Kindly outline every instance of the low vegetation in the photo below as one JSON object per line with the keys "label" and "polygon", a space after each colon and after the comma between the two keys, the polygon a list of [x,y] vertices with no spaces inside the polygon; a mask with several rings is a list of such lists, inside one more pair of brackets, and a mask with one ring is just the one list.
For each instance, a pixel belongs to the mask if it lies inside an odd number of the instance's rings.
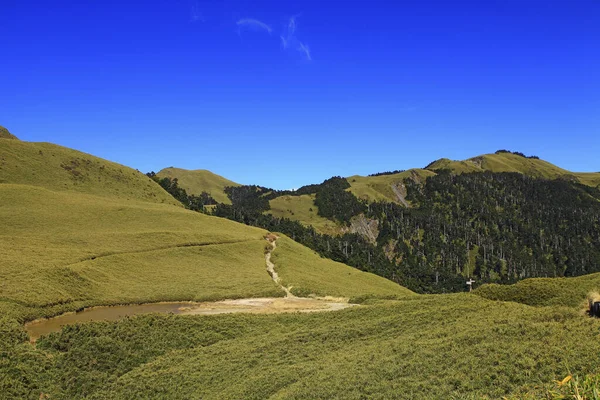
{"label": "low vegetation", "polygon": [[[58,146],[0,139],[0,373],[0,399],[265,398],[317,399],[322,398],[426,398],[431,399],[564,398],[578,393],[594,399],[600,367],[599,320],[584,315],[587,294],[600,290],[600,273],[571,278],[525,280],[511,286],[483,285],[470,294],[418,295],[369,271],[431,291],[464,285],[464,271],[457,270],[452,257],[466,246],[466,256],[456,265],[474,264],[467,272],[500,279],[507,263],[519,261],[529,274],[570,271],[596,262],[596,197],[594,190],[565,180],[551,183],[509,174],[481,174],[462,178],[441,172],[424,182],[416,178],[404,182],[410,209],[391,202],[370,204],[353,196],[352,182],[339,178],[290,193],[278,193],[255,186],[224,188],[233,204],[217,205],[214,212],[259,228],[187,210],[152,179],[128,168]],[[98,322],[69,326],[30,345],[23,322],[95,305],[273,296],[285,295],[265,270],[266,232],[282,232],[312,247],[314,251],[281,234],[271,258],[283,284],[296,295],[344,297],[361,304],[342,311],[306,314],[193,316],[147,315],[111,322]],[[264,214],[280,196],[296,196],[303,207],[320,194],[321,206],[311,212],[337,219],[344,211],[335,207],[339,199],[355,205],[366,218],[377,219],[382,242],[371,244],[355,234],[324,235],[295,221]],[[519,193],[528,189],[536,200],[537,210],[520,200]],[[522,244],[532,252],[511,253],[510,243]],[[364,271],[318,256],[322,254],[357,266]],[[570,218],[574,226],[554,217],[553,211]],[[470,185],[482,184],[488,192],[469,191]],[[453,217],[470,224],[449,228]],[[397,252],[395,258],[386,253],[394,239]],[[475,207],[457,208],[457,204],[477,203],[486,213]],[[557,245],[570,238],[569,248]],[[371,179],[388,179],[394,175],[381,175]],[[511,240],[498,249],[503,237]]]}
{"label": "low vegetation", "polygon": [[[570,374],[578,376],[580,388],[600,367],[600,341],[596,340],[600,322],[580,315],[576,310],[560,306],[535,308],[516,303],[489,301],[473,294],[410,296],[401,301],[379,301],[368,305],[326,314],[191,316],[142,316],[113,323],[94,323],[68,327],[39,341],[36,349],[24,344],[6,350],[2,363],[12,366],[3,376],[0,393],[12,393],[13,397],[38,399],[41,392],[55,398],[127,399],[140,398],[290,398],[294,399],[359,398],[498,399],[505,396],[515,398],[546,398],[553,391],[566,391],[570,385],[559,387],[556,383]],[[18,337],[16,327],[6,327]]]}
{"label": "low vegetation", "polygon": [[508,301],[520,303],[532,306],[550,306],[563,305],[573,307],[578,307],[585,309],[588,305],[586,299],[590,294],[600,291],[600,273],[597,273],[574,278],[541,278],[527,279],[512,285],[486,284],[481,286],[473,292],[482,297],[493,300]]}

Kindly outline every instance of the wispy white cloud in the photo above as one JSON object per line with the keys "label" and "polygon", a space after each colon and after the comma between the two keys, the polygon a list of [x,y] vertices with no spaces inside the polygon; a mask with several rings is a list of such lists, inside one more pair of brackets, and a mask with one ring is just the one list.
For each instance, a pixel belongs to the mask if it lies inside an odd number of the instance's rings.
{"label": "wispy white cloud", "polygon": [[243,28],[257,31],[265,31],[271,34],[273,29],[265,23],[256,19],[249,18],[245,18],[237,21],[236,26],[237,24],[239,30]]}
{"label": "wispy white cloud", "polygon": [[301,42],[299,42],[299,46],[298,46],[297,50],[304,54],[304,55],[308,61],[312,61],[312,59],[310,49],[308,46]]}
{"label": "wispy white cloud", "polygon": [[311,52],[309,46],[305,43],[301,42],[296,36],[297,26],[297,19],[299,15],[291,16],[284,28],[283,32],[280,36],[281,41],[283,49],[297,51],[308,61],[312,60]]}
{"label": "wispy white cloud", "polygon": [[[298,56],[307,61],[313,61],[311,50],[307,43],[299,40],[296,33],[298,25],[296,20],[300,15],[300,13],[289,18],[283,26],[279,36],[282,49],[297,55]],[[259,20],[252,18],[244,18],[239,20],[235,23],[238,27],[238,35],[243,30],[263,31],[272,34],[273,30],[269,25]]]}
{"label": "wispy white cloud", "polygon": [[290,35],[294,35],[296,30],[296,19],[299,15],[295,16],[292,16],[289,21],[288,26],[288,34]]}

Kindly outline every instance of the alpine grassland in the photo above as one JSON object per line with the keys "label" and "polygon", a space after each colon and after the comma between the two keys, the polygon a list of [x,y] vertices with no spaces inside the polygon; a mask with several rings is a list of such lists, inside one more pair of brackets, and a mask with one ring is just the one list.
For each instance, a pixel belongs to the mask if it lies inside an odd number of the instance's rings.
{"label": "alpine grassland", "polygon": [[358,198],[372,202],[379,201],[391,202],[396,203],[400,203],[398,195],[398,188],[393,189],[400,186],[406,178],[413,178],[424,181],[428,177],[436,174],[432,171],[421,169],[412,169],[406,171],[394,174],[388,174],[376,176],[362,176],[356,175],[347,178],[351,186],[348,191],[352,193]]}
{"label": "alpine grassland", "polygon": [[588,294],[600,291],[600,273],[597,273],[571,278],[535,278],[522,280],[512,285],[486,284],[481,286],[473,292],[482,297],[493,300],[516,302],[533,306],[549,306],[554,305],[559,306],[564,305],[572,307],[583,306],[587,306],[586,298]]}
{"label": "alpine grassland", "polygon": [[[416,295],[409,290],[377,275],[355,269],[349,268],[344,264],[320,257],[313,251],[297,243],[285,236],[281,236],[277,241],[277,247],[273,252],[272,259],[276,266],[277,271],[282,277],[282,285],[289,288],[293,294],[300,296],[329,296],[350,298],[359,297],[400,297]],[[308,264],[306,260],[312,260]]]}
{"label": "alpine grassland", "polygon": [[[600,369],[600,321],[582,313],[588,294],[600,291],[600,274],[558,279],[529,279],[511,286],[483,285],[472,293],[419,295],[391,281],[326,258],[279,233],[274,248],[264,238],[274,238],[267,230],[188,210],[151,179],[135,170],[82,153],[51,144],[23,142],[2,137],[0,146],[0,399],[331,399],[473,399],[564,398],[579,393],[593,399]],[[346,299],[356,305],[339,311],[277,314],[181,315],[153,314],[70,325],[30,343],[24,323],[92,306],[233,299],[278,298],[286,295],[280,284],[297,296]],[[353,250],[348,236],[322,237],[324,249],[331,247],[349,260]],[[306,211],[310,195],[289,200]],[[274,280],[267,270],[268,258],[279,278]],[[281,201],[280,212],[294,209]],[[302,218],[317,218],[317,208]],[[396,179],[383,174],[371,179]]]}
{"label": "alpine grassland", "polygon": [[177,201],[170,196],[150,179],[142,173],[133,169],[74,150],[48,143],[35,143],[16,140],[0,140],[0,184],[8,183],[41,187],[52,190],[77,192],[106,197],[117,197],[123,199],[137,200],[178,205]]}
{"label": "alpine grassland", "polygon": [[270,210],[266,212],[278,218],[286,218],[291,220],[300,222],[306,225],[313,226],[318,232],[331,235],[339,234],[341,228],[334,222],[318,215],[318,208],[314,203],[316,195],[304,195],[296,196],[286,195],[277,197],[269,202]]}
{"label": "alpine grassland", "polygon": [[600,183],[600,173],[586,173],[572,172],[559,167],[537,157],[529,157],[525,156],[521,153],[500,150],[494,154],[487,154],[460,161],[455,161],[444,158],[437,160],[426,167],[426,169],[432,171],[448,169],[455,173],[492,172],[496,173],[507,172],[516,172],[533,177],[549,179],[557,179],[559,178],[573,180],[589,186],[598,186]]}
{"label": "alpine grassland", "polygon": [[207,193],[219,203],[232,204],[224,190],[227,187],[235,187],[240,185],[208,170],[188,170],[174,167],[170,167],[161,170],[155,175],[159,178],[177,178],[179,186],[186,190],[187,193],[198,196],[203,192]]}
{"label": "alpine grassland", "polygon": [[83,302],[90,305],[167,300],[185,300],[223,298],[231,296],[256,296],[273,295],[279,291],[264,271],[264,231],[224,220],[189,211],[177,206],[94,196],[75,192],[55,192],[42,188],[22,185],[2,184],[0,190],[3,202],[0,212],[0,242],[4,251],[0,263],[0,274],[3,284],[0,290],[2,300],[35,307],[76,302]]}
{"label": "alpine grassland", "polygon": [[14,398],[39,398],[41,394],[54,398],[125,399],[171,398],[176,399],[205,398],[358,399],[362,398],[439,399],[561,398],[550,395],[561,388],[556,384],[571,373],[583,382],[600,369],[599,320],[585,317],[569,306],[533,307],[517,303],[492,301],[470,294],[408,296],[401,300],[376,300],[364,305],[332,313],[259,315],[185,316],[152,315],[130,318],[115,322],[99,322],[70,326],[39,340],[36,347],[23,343],[17,325],[3,326],[3,334],[13,338],[14,344],[4,351],[2,393],[12,393]]}

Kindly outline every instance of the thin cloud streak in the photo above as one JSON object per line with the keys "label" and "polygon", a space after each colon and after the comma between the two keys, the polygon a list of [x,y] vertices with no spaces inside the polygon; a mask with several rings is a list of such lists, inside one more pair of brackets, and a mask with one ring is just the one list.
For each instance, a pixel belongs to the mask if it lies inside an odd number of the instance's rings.
{"label": "thin cloud streak", "polygon": [[268,25],[256,19],[248,18],[244,18],[246,19],[242,19],[238,20],[236,24],[239,28],[240,29],[245,28],[253,30],[258,30],[258,31],[262,30],[268,32],[270,36],[272,32],[272,28]]}
{"label": "thin cloud streak", "polygon": [[308,61],[312,61],[312,59],[310,49],[309,47],[301,42],[299,42],[299,44],[298,51],[299,51],[304,54],[306,58]]}
{"label": "thin cloud streak", "polygon": [[288,22],[285,26],[284,31],[280,37],[283,49],[287,50],[289,49],[297,51],[308,61],[312,61],[312,57],[310,49],[308,44],[302,42],[296,37],[297,23],[296,19],[299,15],[291,16]]}

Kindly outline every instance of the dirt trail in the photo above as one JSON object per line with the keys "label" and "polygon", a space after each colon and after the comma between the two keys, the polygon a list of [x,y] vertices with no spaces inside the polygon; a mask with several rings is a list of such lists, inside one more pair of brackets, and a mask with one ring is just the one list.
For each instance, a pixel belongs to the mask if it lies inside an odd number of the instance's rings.
{"label": "dirt trail", "polygon": [[273,235],[269,235],[266,239],[271,245],[271,249],[265,254],[265,258],[268,272],[271,277],[275,283],[279,285],[285,292],[287,298],[293,298],[297,297],[291,293],[291,285],[289,288],[282,285],[279,276],[275,270],[275,266],[271,260],[272,253],[276,248],[276,243],[277,237]]}

